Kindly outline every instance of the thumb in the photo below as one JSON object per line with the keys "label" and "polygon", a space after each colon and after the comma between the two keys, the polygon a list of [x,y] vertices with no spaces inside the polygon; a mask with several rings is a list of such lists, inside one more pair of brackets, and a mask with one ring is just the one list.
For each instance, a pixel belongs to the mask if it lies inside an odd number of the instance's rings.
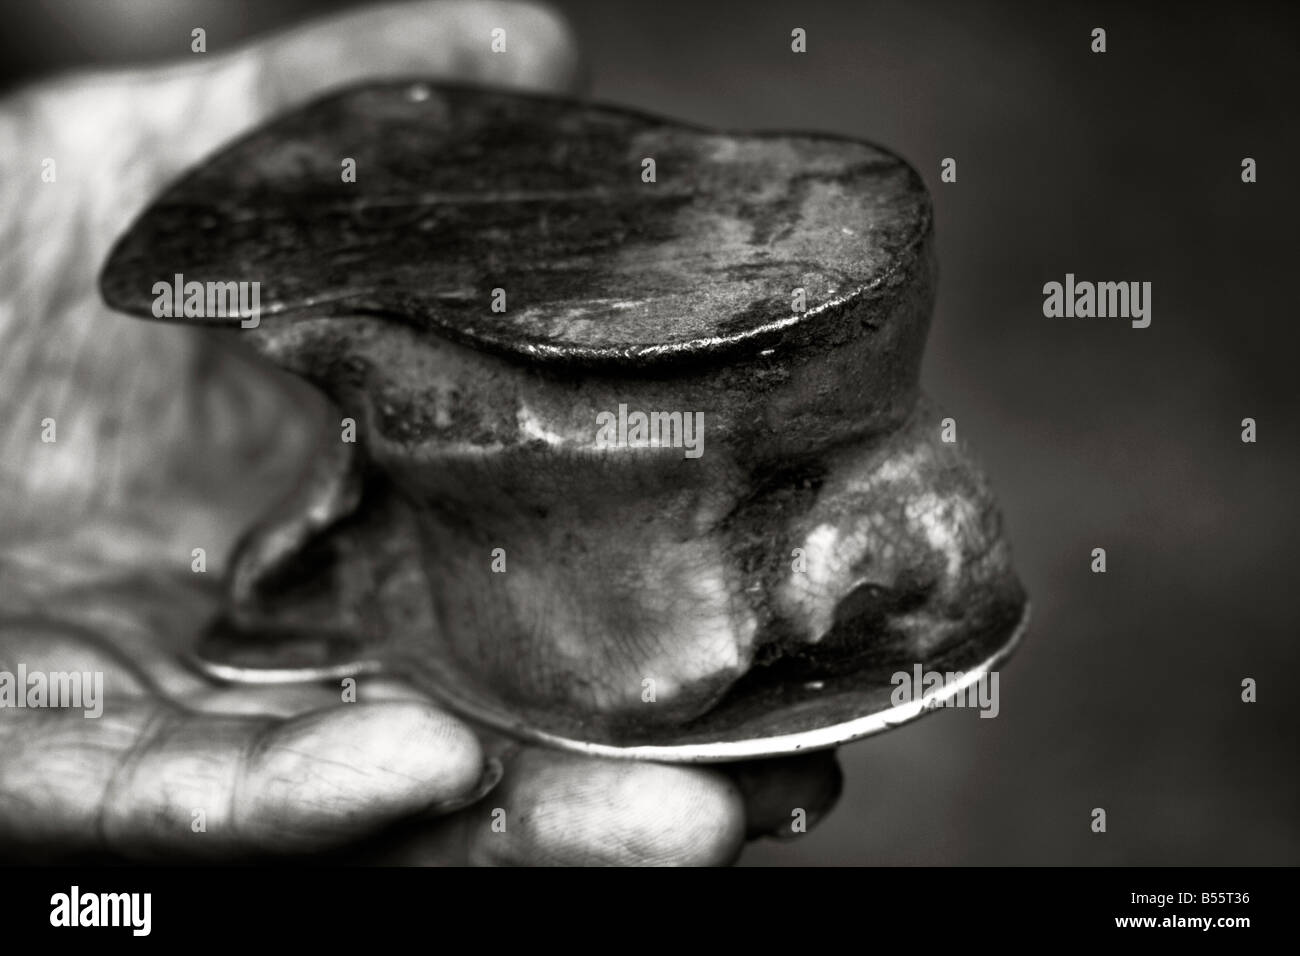
{"label": "thumb", "polygon": [[[557,89],[574,87],[580,70],[571,33],[564,21],[548,10],[523,3],[430,0],[373,7],[321,19],[228,52],[194,55],[182,66],[71,75],[0,97],[0,402],[6,424],[0,428],[0,527],[13,533],[45,530],[128,498],[155,469],[141,477],[138,463],[154,461],[160,436],[192,435],[202,344],[189,330],[149,328],[135,320],[105,313],[95,285],[96,271],[113,241],[163,184],[222,144],[290,105],[336,86],[380,77],[411,76]],[[60,442],[42,446],[28,424],[57,419]],[[41,182],[43,162],[57,168],[57,181]],[[272,444],[293,445],[292,436]]]}
{"label": "thumb", "polygon": [[[228,52],[219,52],[184,65],[73,76],[30,88],[0,102],[0,140],[12,137],[25,171],[42,156],[58,157],[59,179],[72,188],[44,192],[76,197],[79,214],[90,220],[91,234],[105,246],[161,184],[220,145],[284,109],[335,87],[377,78],[414,77],[563,91],[577,88],[581,68],[570,28],[556,13],[530,4],[468,0],[427,0],[370,7],[316,20]],[[503,31],[494,52],[493,30]],[[17,183],[31,177],[4,177]]]}
{"label": "thumb", "polygon": [[580,69],[576,46],[569,27],[554,11],[513,2],[479,2],[475,0],[428,0],[424,2],[388,4],[317,21],[249,48],[247,55],[257,71],[262,107],[270,112],[314,96],[327,88],[377,76],[414,76],[569,93],[579,85]]}

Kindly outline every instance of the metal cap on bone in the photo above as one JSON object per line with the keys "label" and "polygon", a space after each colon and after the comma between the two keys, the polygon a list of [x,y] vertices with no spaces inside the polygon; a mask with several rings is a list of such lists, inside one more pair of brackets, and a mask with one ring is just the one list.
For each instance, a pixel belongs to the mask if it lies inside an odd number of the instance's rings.
{"label": "metal cap on bone", "polygon": [[[676,761],[725,760],[824,747],[886,729],[964,691],[1008,655],[1022,633],[1028,611],[988,485],[960,449],[939,438],[940,415],[917,388],[934,282],[930,201],[916,172],[883,148],[830,135],[714,132],[621,109],[515,93],[404,82],[348,89],[272,121],[183,176],[146,211],[114,248],[100,282],[109,305],[153,318],[157,283],[259,282],[260,323],[238,335],[264,356],[320,385],[358,425],[357,442],[324,453],[299,496],[247,537],[234,564],[228,612],[199,651],[210,673],[237,680],[315,679],[376,668],[398,672],[463,714],[525,738],[597,754]],[[673,447],[594,445],[598,416],[630,408],[705,421],[697,460]],[[896,701],[892,676],[918,667],[958,676],[929,700]],[[189,312],[172,302],[171,321],[238,326],[236,319]]]}
{"label": "metal cap on bone", "polygon": [[[924,249],[932,225],[928,195],[908,164],[876,145],[825,135],[714,132],[621,109],[541,96],[402,82],[341,92],[279,118],[211,158],[169,188],[114,249],[102,282],[107,301],[125,311],[152,317],[153,283],[182,275],[197,282],[258,281],[263,320],[369,313],[390,316],[461,343],[537,360],[614,361],[710,355],[778,346],[797,329],[835,337],[849,324],[881,323],[910,283],[929,283]],[[505,290],[506,310],[491,309],[493,289]],[[344,160],[355,163],[355,182],[343,182]],[[211,315],[190,321],[227,322]]]}

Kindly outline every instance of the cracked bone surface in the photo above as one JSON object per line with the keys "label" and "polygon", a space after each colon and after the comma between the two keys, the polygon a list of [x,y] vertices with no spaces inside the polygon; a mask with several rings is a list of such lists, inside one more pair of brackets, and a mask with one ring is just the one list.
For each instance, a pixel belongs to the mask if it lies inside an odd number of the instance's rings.
{"label": "cracked bone surface", "polygon": [[[249,533],[232,574],[229,609],[199,652],[214,672],[241,680],[288,672],[319,677],[378,667],[403,675],[465,714],[520,735],[567,746],[662,759],[720,759],[831,745],[914,716],[890,705],[890,675],[916,665],[974,674],[997,663],[1018,639],[1027,610],[988,486],[956,445],[940,440],[942,414],[919,394],[918,377],[935,283],[930,202],[920,178],[904,161],[874,145],[825,135],[718,132],[579,101],[409,82],[347,89],[277,119],[203,163],[162,194],[114,247],[100,283],[111,306],[151,318],[156,282],[259,282],[259,325],[201,313],[168,320],[224,326],[263,357],[316,383],[357,423],[357,444],[325,449],[296,500]],[[657,445],[637,442],[638,413],[656,424]],[[356,182],[340,177],[340,158],[356,160]]]}

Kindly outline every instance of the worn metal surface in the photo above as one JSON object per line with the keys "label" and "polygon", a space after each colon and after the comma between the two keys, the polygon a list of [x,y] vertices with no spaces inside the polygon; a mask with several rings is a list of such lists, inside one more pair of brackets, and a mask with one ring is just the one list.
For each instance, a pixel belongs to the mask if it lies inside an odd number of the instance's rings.
{"label": "worn metal surface", "polygon": [[[148,318],[158,280],[260,281],[262,325],[237,332],[255,351],[319,384],[359,426],[359,444],[327,448],[296,503],[248,536],[231,582],[230,612],[200,651],[210,671],[235,680],[307,678],[382,669],[397,671],[464,713],[522,736],[613,755],[675,760],[725,759],[831,745],[917,715],[922,706],[891,704],[890,674],[914,667],[977,674],[999,661],[1018,637],[1026,611],[989,489],[957,447],[939,441],[940,416],[916,386],[933,293],[930,202],[915,171],[881,148],[827,136],[720,133],[572,101],[422,84],[394,84],[349,90],[275,121],[193,171],[160,197],[114,248],[101,282],[110,305]],[[704,414],[703,453],[695,459],[678,447],[596,447],[598,413],[630,409]],[[357,182],[341,182],[342,158],[357,159]],[[656,159],[656,183],[642,181],[642,159]],[[494,288],[506,290],[507,311],[491,311]],[[795,288],[805,289],[806,311],[791,309]],[[491,570],[498,547],[507,571]]]}

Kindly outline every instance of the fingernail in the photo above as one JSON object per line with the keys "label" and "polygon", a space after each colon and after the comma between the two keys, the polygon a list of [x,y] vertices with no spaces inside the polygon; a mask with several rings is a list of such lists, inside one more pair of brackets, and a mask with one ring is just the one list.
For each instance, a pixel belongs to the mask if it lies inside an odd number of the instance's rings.
{"label": "fingernail", "polygon": [[482,774],[473,789],[452,799],[432,802],[423,813],[429,816],[442,816],[465,808],[481,800],[499,784],[504,774],[503,762],[494,757],[490,757],[485,761]]}

